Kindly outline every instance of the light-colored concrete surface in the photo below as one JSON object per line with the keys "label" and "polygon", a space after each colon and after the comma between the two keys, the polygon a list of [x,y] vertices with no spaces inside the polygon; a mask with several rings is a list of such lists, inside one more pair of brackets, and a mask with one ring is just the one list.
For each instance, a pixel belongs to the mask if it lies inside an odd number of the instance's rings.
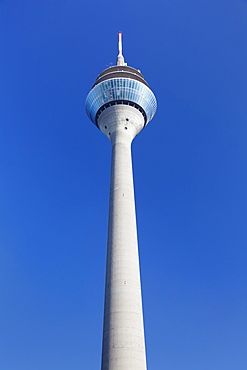
{"label": "light-colored concrete surface", "polygon": [[138,248],[136,222],[134,192],[132,168],[131,147],[132,140],[141,130],[144,126],[144,119],[141,113],[135,108],[125,105],[114,105],[106,109],[99,117],[98,124],[101,131],[110,139],[112,146],[111,189],[110,195],[106,273],[104,319],[102,361],[101,370],[146,370],[146,361],[143,320]]}

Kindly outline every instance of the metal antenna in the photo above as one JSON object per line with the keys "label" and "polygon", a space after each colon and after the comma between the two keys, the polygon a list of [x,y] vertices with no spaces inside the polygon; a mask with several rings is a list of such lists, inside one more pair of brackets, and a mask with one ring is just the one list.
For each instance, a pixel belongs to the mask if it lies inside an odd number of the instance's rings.
{"label": "metal antenna", "polygon": [[122,32],[118,32],[118,48],[117,65],[120,66],[124,66],[127,64],[124,62],[124,58],[122,54]]}
{"label": "metal antenna", "polygon": [[119,32],[118,35],[118,55],[122,55],[122,32]]}

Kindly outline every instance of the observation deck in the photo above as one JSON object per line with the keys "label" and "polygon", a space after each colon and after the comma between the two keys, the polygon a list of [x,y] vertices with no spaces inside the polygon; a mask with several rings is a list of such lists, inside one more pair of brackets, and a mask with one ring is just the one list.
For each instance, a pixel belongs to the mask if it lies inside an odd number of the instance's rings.
{"label": "observation deck", "polygon": [[122,44],[120,38],[119,47],[119,52],[116,66],[109,67],[99,74],[93,86],[86,99],[85,106],[87,114],[91,121],[98,127],[97,121],[101,113],[110,106],[119,104],[128,105],[134,107],[140,111],[144,118],[144,126],[153,118],[157,108],[157,104],[155,96],[148,85],[140,71],[128,66],[124,61],[122,53]]}

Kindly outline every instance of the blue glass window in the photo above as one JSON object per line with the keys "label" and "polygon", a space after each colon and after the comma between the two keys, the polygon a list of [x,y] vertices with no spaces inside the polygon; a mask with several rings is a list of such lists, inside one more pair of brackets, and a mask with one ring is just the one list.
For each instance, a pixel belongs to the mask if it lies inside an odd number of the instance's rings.
{"label": "blue glass window", "polygon": [[153,117],[157,108],[157,104],[156,99],[152,91],[145,85],[140,82],[131,79],[125,78],[114,78],[116,79],[107,80],[102,82],[94,87],[89,93],[86,99],[86,111],[90,119],[96,124],[95,120],[97,112],[102,106],[108,102],[116,100],[120,100],[129,101],[136,103],[143,108],[146,114],[148,123]]}

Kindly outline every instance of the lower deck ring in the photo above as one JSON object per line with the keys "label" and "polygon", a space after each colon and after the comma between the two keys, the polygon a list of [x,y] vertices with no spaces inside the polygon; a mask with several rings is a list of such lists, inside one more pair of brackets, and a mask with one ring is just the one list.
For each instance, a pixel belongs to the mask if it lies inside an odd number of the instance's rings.
{"label": "lower deck ring", "polygon": [[144,110],[141,106],[134,102],[125,100],[115,100],[106,103],[100,107],[96,114],[95,119],[96,125],[99,129],[99,127],[97,122],[100,115],[104,110],[111,106],[118,105],[128,105],[134,107],[139,110],[142,114],[144,118],[144,126],[142,127],[145,127],[147,122],[147,118],[146,114]]}

